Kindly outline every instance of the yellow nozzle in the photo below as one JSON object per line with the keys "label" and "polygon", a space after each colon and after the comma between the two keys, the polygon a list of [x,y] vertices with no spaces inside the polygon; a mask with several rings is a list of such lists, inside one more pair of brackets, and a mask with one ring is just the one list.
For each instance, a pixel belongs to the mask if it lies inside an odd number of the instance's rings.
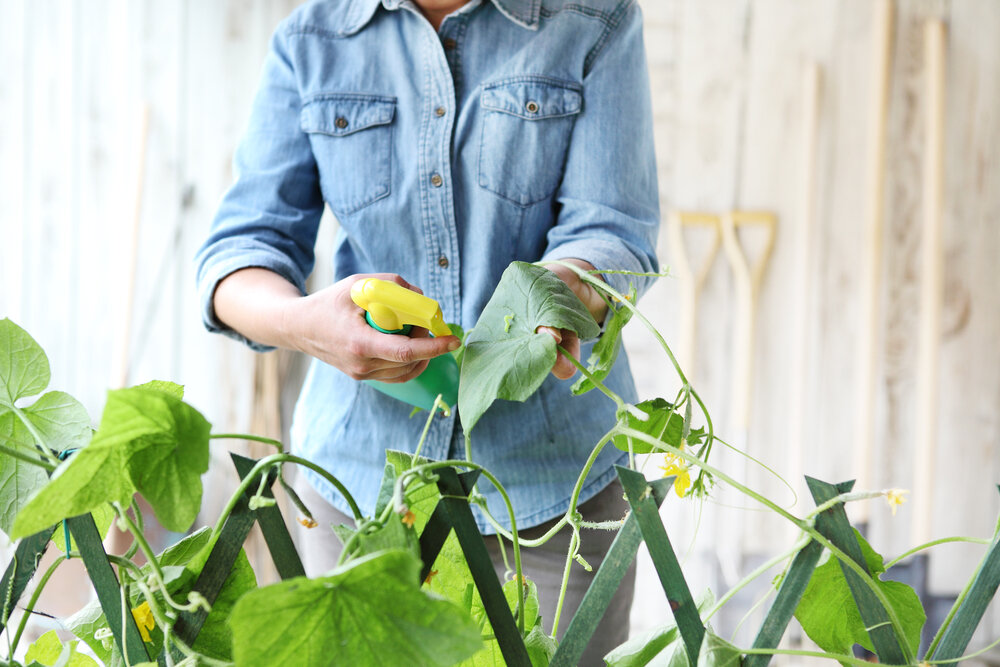
{"label": "yellow nozzle", "polygon": [[360,307],[369,313],[373,322],[380,328],[389,331],[401,329],[405,325],[413,325],[426,328],[435,336],[453,335],[444,320],[439,304],[435,300],[417,293],[393,282],[374,278],[365,278],[355,282],[351,289],[352,300]]}

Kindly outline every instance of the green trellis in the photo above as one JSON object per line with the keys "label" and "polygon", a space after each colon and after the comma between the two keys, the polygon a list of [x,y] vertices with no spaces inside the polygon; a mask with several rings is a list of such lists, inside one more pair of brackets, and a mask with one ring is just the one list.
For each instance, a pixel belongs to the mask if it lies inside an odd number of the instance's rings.
{"label": "green trellis", "polygon": [[[641,543],[645,541],[692,666],[696,664],[706,631],[658,511],[674,481],[671,477],[648,482],[641,474],[619,466],[617,471],[631,510],[553,656],[551,667],[570,667],[577,664]],[[467,501],[480,472],[457,473],[452,467],[438,470],[437,484],[442,497],[419,538],[425,578],[450,532],[454,530],[508,667],[528,667],[532,664]],[[251,510],[248,502],[252,492],[248,490],[228,519],[194,587],[210,604],[215,601],[254,523],[259,524],[279,576],[282,580],[306,575],[279,509],[272,505]],[[150,661],[127,602],[121,599],[117,576],[112,568],[91,514],[67,520],[118,646],[132,663]],[[965,596],[957,602],[952,621],[929,659],[946,660],[961,657],[1000,584],[1000,540],[991,544]],[[824,549],[817,541],[810,541],[793,559],[754,640],[753,649],[774,649],[784,634]],[[893,665],[904,662],[901,640],[888,622],[888,614],[857,573],[842,563],[843,571],[880,662]],[[16,602],[24,594],[56,526],[21,540],[0,584],[4,595],[0,631],[6,626]],[[859,543],[840,503],[816,516],[816,530],[861,567],[866,568]],[[208,613],[202,610],[180,614],[174,628],[178,638],[191,646],[199,633]],[[835,485],[806,477],[814,501],[818,506],[853,487],[853,481]],[[256,461],[235,454],[231,455],[240,478],[249,473]],[[765,667],[772,656],[755,653],[744,657],[746,667]],[[167,656],[161,653],[156,662],[165,666]],[[273,470],[267,488],[275,481]]]}

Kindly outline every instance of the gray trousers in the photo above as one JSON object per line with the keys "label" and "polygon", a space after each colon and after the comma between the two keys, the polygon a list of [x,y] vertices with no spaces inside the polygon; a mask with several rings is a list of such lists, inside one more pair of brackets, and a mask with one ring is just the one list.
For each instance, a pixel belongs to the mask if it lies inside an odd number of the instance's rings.
{"label": "gray trousers", "polygon": [[[353,519],[332,507],[300,476],[294,484],[295,489],[314,516],[319,525],[313,529],[299,528],[298,540],[299,550],[307,575],[313,578],[336,567],[342,547],[340,541],[328,527],[332,524],[353,525]],[[525,575],[536,583],[544,629],[550,633],[558,599],[571,532],[568,528],[564,528],[541,547],[521,549],[522,567]],[[633,561],[579,663],[583,667],[604,667],[603,656],[628,639],[630,610],[634,594],[635,565]],[[616,531],[581,529],[580,555],[594,568],[589,573],[578,563],[573,563],[557,634],[561,638],[616,536]],[[628,507],[620,485],[617,480],[578,508],[586,521],[595,522],[618,520],[624,516]],[[497,573],[502,582],[505,569],[498,538],[488,535],[485,540]],[[535,539],[553,527],[555,520],[542,525],[518,531],[522,539]],[[513,557],[510,543],[504,540],[508,560],[513,569]]]}

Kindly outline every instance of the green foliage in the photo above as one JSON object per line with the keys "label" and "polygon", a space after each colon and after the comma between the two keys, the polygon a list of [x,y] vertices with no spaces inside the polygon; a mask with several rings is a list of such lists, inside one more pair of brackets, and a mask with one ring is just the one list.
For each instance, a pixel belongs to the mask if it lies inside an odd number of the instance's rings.
{"label": "green foliage", "polygon": [[[0,444],[32,459],[42,460],[42,447],[54,452],[83,447],[89,442],[91,436],[90,419],[84,407],[70,395],[56,391],[46,393],[29,406],[18,407],[17,402],[45,391],[50,379],[49,363],[43,350],[29,334],[7,318],[0,321]],[[0,456],[0,531],[12,535],[15,517],[28,501],[32,493],[47,481],[45,469],[15,456]]]}
{"label": "green foliage", "polygon": [[[256,577],[245,553],[241,550],[192,648],[210,657],[225,660],[231,660],[232,635],[227,620],[237,600],[249,591],[257,587]],[[211,533],[210,528],[203,528],[165,550],[157,557],[164,575],[167,591],[176,599],[185,602],[204,565]],[[96,599],[68,619],[65,624],[75,635],[84,641],[105,664],[121,663],[121,655],[109,640],[102,641],[98,637],[109,630],[107,621]],[[151,655],[157,655],[162,648],[163,638],[162,631],[157,627],[150,631],[150,642],[147,647]],[[130,604],[133,609],[145,601],[139,590],[133,586],[130,596]],[[151,575],[152,569],[148,564],[141,568],[143,579]],[[164,603],[162,594],[155,594],[161,607]]]}
{"label": "green foliage", "polygon": [[550,334],[535,332],[540,325],[575,331],[582,341],[597,336],[600,330],[585,306],[557,275],[544,268],[521,262],[514,262],[506,269],[494,294],[484,309],[474,329],[467,335],[459,391],[459,412],[464,430],[469,433],[496,398],[523,402],[536,391],[552,369],[558,353],[556,342]]}
{"label": "green foliage", "polygon": [[230,618],[234,639],[234,661],[242,667],[260,667],[294,665],[304,667],[329,665],[333,656],[341,664],[360,667],[385,665],[388,655],[399,664],[418,666],[451,665],[475,652],[481,645],[478,631],[470,619],[452,603],[420,591],[418,581],[420,562],[407,551],[391,550],[368,555],[337,568],[328,575],[317,579],[297,578],[250,592],[238,601]]}
{"label": "green foliage", "polygon": [[40,346],[25,330],[6,318],[0,321],[0,405],[13,406],[19,399],[36,395],[44,391],[50,380],[50,369],[48,359]]}
{"label": "green foliage", "polygon": [[[635,407],[650,416],[646,421],[641,421],[632,414],[628,414],[626,425],[631,428],[647,434],[674,447],[680,448],[683,434],[684,418],[675,411],[675,406],[660,397],[637,404]],[[633,440],[626,435],[615,435],[613,441],[615,447],[628,452],[630,440],[634,454],[646,454],[656,451],[662,451],[645,442]],[[700,444],[704,437],[704,429],[692,429],[687,436],[687,444],[692,447]]]}
{"label": "green foliage", "polygon": [[44,634],[29,647],[25,655],[25,661],[34,661],[47,667],[97,667],[97,663],[92,658],[77,651],[78,641],[73,641],[63,644],[53,629]]}
{"label": "green foliage", "polygon": [[192,524],[200,508],[202,491],[200,475],[208,468],[208,440],[210,425],[198,412],[177,397],[176,390],[168,392],[145,385],[109,392],[100,427],[88,446],[72,456],[58,467],[45,487],[26,504],[16,518],[13,533],[15,538],[34,533],[60,520],[95,510],[104,503],[117,502],[126,505],[137,490],[148,500],[161,524],[169,530],[182,533]]}
{"label": "green foliage", "polygon": [[[632,317],[633,311],[629,308],[622,306],[617,308],[610,308],[607,315],[603,334],[595,344],[587,361],[589,373],[598,381],[602,381],[607,377],[615,362],[621,347],[621,333],[624,327]],[[596,386],[589,377],[582,375],[572,386],[572,392],[577,395],[581,395],[591,390]],[[627,299],[634,304],[637,299],[636,289],[631,285]]]}
{"label": "green foliage", "polygon": [[[872,651],[872,643],[851,592],[839,560],[826,553],[826,561],[816,567],[794,615],[808,636],[824,650],[832,653],[849,654],[856,643]],[[905,633],[905,640],[915,655],[919,642],[921,628],[927,619],[916,592],[904,583],[881,580],[880,575],[885,572],[883,557],[875,552],[859,533],[855,530],[869,571],[899,617]]]}

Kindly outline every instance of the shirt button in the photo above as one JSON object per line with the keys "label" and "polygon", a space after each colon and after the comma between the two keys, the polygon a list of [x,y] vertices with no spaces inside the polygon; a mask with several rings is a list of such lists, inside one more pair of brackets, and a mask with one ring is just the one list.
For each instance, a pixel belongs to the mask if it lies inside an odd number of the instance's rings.
{"label": "shirt button", "polygon": [[457,45],[456,40],[449,38],[443,39],[443,45],[446,50],[450,50],[454,49]]}
{"label": "shirt button", "polygon": [[443,268],[447,268],[448,267],[450,263],[447,257],[443,255],[438,258],[438,265]]}
{"label": "shirt button", "polygon": [[443,183],[442,177],[439,174],[435,173],[431,175],[430,180],[431,184],[435,187],[441,187]]}
{"label": "shirt button", "polygon": [[439,117],[443,117],[446,113],[446,109],[443,107],[438,106],[435,110],[435,114]]}
{"label": "shirt button", "polygon": [[348,122],[346,118],[342,117],[337,117],[335,120],[335,126],[338,128],[343,129],[348,126]]}

